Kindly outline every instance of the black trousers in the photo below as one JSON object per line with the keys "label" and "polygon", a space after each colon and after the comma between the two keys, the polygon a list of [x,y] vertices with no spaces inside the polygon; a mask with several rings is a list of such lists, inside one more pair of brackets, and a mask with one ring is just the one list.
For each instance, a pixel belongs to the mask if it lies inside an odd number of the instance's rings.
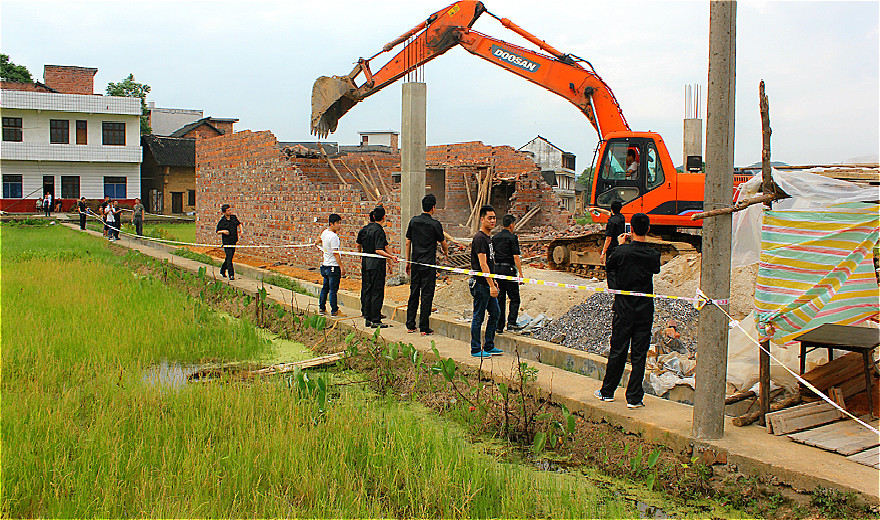
{"label": "black trousers", "polygon": [[362,271],[361,308],[365,321],[373,323],[381,321],[381,312],[384,299],[385,275],[385,269],[367,269]]}
{"label": "black trousers", "polygon": [[613,314],[610,350],[606,372],[601,390],[602,396],[613,397],[616,389],[619,384],[626,364],[628,350],[630,355],[631,367],[631,372],[626,390],[626,399],[629,404],[637,404],[642,402],[644,395],[643,384],[647,351],[649,351],[653,318],[653,308],[648,311],[627,314],[623,314],[616,311]]}
{"label": "black trousers", "polygon": [[408,330],[412,330],[416,328],[416,315],[420,305],[421,308],[419,316],[419,331],[426,332],[430,330],[429,322],[435,289],[436,275],[436,269],[422,266],[412,265],[410,276],[411,280],[410,285],[410,294],[407,309],[406,325]]}
{"label": "black trousers", "polygon": [[79,222],[81,230],[85,230],[86,228],[86,214],[80,212],[79,217]]}
{"label": "black trousers", "polygon": [[[498,322],[497,331],[502,332],[505,326],[509,328],[516,325],[521,300],[520,295],[519,283],[511,281],[497,279],[496,281],[499,289],[498,300],[500,311]],[[506,300],[509,296],[510,305],[509,316],[506,312]]]}
{"label": "black trousers", "polygon": [[234,276],[234,271],[233,256],[235,252],[235,247],[228,247],[224,246],[223,248],[225,253],[225,259],[220,269],[221,275],[227,271],[230,277]]}
{"label": "black trousers", "polygon": [[133,222],[136,232],[137,235],[142,236],[143,234],[143,220],[141,219],[133,219]]}

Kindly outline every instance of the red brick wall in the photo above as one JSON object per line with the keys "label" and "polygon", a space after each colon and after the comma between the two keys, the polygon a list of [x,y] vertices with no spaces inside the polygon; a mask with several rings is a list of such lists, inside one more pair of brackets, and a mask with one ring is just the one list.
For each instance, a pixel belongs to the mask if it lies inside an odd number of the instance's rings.
{"label": "red brick wall", "polygon": [[[343,217],[341,235],[343,249],[356,250],[355,238],[358,230],[368,222],[368,212],[376,206],[357,184],[343,185],[322,158],[288,158],[270,132],[241,131],[235,134],[196,141],[197,235],[199,241],[216,242],[215,228],[220,216],[219,206],[229,202],[244,225],[241,244],[282,244],[314,242],[326,227],[329,214],[338,213]],[[262,249],[259,255],[271,262],[286,262],[301,266],[320,266],[321,254],[314,248],[295,248]],[[396,244],[398,239],[396,231],[399,225],[399,203],[386,202],[389,244]],[[359,272],[359,258],[343,257],[344,265],[355,274]]]}
{"label": "red brick wall", "polygon": [[233,128],[234,124],[233,122],[223,122],[214,120],[209,123],[219,130],[224,134],[229,134],[233,132]]}
{"label": "red brick wall", "polygon": [[44,80],[45,84],[61,93],[74,94],[82,94],[89,95],[94,94],[94,77],[97,72],[97,68],[91,68],[74,66],[44,65]]}
{"label": "red brick wall", "polygon": [[216,136],[223,135],[209,126],[205,125],[200,125],[195,128],[191,130],[181,137],[188,138],[194,138],[198,140],[200,139],[218,137]]}
{"label": "red brick wall", "polygon": [[[354,175],[370,170],[378,183],[377,169],[392,193],[381,201],[387,212],[389,244],[396,251],[400,221],[399,200],[400,185],[392,180],[392,173],[399,171],[400,153],[366,152],[349,153],[333,159],[333,164],[348,185],[344,184],[323,158],[295,156],[286,152],[270,132],[242,132],[196,141],[197,235],[200,242],[217,242],[215,231],[221,203],[230,203],[244,226],[241,244],[289,244],[315,241],[325,227],[330,213],[339,213],[344,221],[340,235],[344,249],[354,250],[357,231],[368,221],[367,214],[378,204],[362,188]],[[541,177],[539,171],[530,157],[507,146],[488,146],[478,142],[428,147],[427,167],[446,169],[446,206],[434,214],[452,234],[462,236],[471,234],[464,226],[470,212],[465,176],[475,201],[478,174],[492,166],[497,178],[508,180],[493,187],[492,201],[500,212],[509,211],[520,217],[537,203],[545,208],[531,221],[532,225],[552,225],[560,229],[568,227],[572,215],[560,210],[561,201]],[[315,249],[278,248],[258,250],[268,262],[286,262],[301,266],[319,266],[321,254]],[[345,257],[345,266],[358,273],[359,258]]]}
{"label": "red brick wall", "polygon": [[7,90],[38,92],[52,92],[46,85],[39,83],[22,83],[16,82],[0,81],[0,89]]}

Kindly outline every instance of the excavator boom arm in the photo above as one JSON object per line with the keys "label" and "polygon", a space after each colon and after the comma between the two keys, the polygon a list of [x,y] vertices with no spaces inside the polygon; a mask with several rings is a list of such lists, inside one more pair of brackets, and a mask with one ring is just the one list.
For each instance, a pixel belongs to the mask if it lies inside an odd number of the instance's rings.
{"label": "excavator boom arm", "polygon": [[[611,90],[594,71],[586,69],[572,57],[562,53],[505,18],[497,18],[503,26],[515,32],[551,55],[535,52],[471,30],[472,25],[482,13],[487,12],[481,1],[463,0],[434,13],[428,19],[384,46],[382,50],[367,59],[360,59],[352,71],[346,76],[319,77],[313,88],[311,131],[320,137],[325,137],[336,129],[339,119],[357,103],[459,44],[469,52],[505,69],[566,99],[577,107],[588,118],[601,138],[613,131],[630,129]],[[386,64],[374,74],[370,69],[370,61],[383,52],[387,52],[406,41],[409,42]],[[364,80],[359,86],[355,79],[363,74]]]}

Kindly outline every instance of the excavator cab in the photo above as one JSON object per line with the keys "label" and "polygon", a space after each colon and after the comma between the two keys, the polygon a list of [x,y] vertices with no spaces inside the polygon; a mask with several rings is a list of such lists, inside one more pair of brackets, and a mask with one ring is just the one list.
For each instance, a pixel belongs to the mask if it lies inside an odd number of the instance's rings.
{"label": "excavator cab", "polygon": [[670,188],[658,148],[653,139],[649,137],[617,137],[606,140],[602,146],[595,191],[592,203],[600,208],[609,209],[613,202],[618,201],[622,203],[626,214],[652,210],[654,206],[646,207],[644,199],[646,194],[665,187]]}

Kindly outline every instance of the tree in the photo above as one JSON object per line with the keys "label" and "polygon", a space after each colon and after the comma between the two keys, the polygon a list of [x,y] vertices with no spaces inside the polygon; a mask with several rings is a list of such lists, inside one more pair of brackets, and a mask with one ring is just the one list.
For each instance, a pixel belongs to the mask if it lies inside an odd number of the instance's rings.
{"label": "tree", "polygon": [[5,54],[0,54],[0,79],[11,82],[24,83],[33,83],[32,76],[26,67],[22,65],[17,65],[9,61],[9,56]]}
{"label": "tree", "polygon": [[119,83],[109,82],[106,89],[106,94],[110,96],[129,97],[139,98],[141,100],[142,112],[140,120],[140,129],[142,135],[151,133],[151,129],[148,117],[148,111],[145,99],[151,88],[149,85],[136,82],[133,74],[129,74],[129,76]]}
{"label": "tree", "polygon": [[578,176],[577,181],[586,186],[589,191],[592,183],[593,170],[593,166],[585,168],[582,173]]}

